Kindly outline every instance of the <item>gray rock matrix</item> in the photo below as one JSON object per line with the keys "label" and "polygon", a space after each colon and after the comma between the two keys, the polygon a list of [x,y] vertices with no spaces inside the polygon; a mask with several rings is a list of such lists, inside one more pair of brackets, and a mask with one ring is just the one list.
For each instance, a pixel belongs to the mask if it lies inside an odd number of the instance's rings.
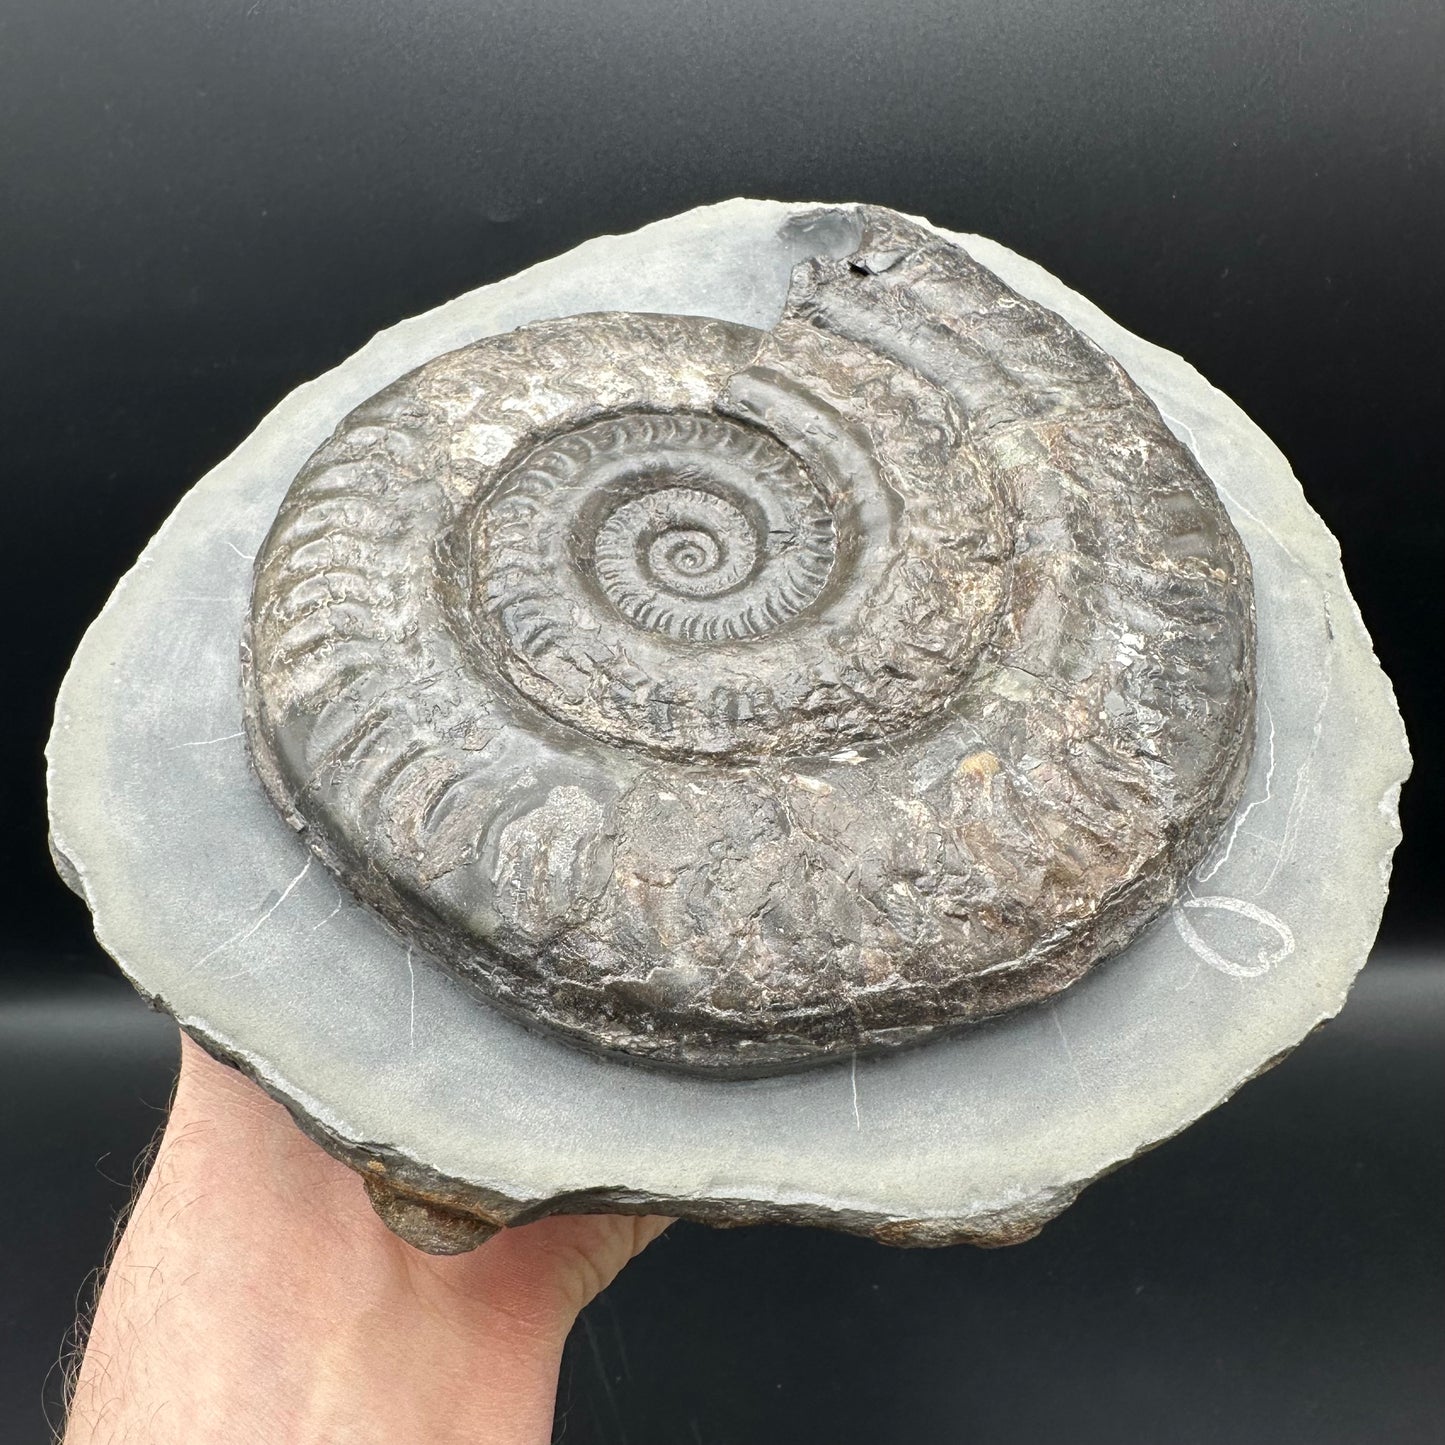
{"label": "gray rock matrix", "polygon": [[547,320],[443,354],[356,408],[299,472],[259,557],[245,661],[246,727],[256,768],[274,802],[351,891],[508,1012],[602,1051],[720,1075],[756,1074],[907,1043],[1050,996],[1123,947],[1168,904],[1236,806],[1254,738],[1254,617],[1248,555],[1206,475],[1119,365],[1056,314],[1021,296],[958,246],[890,210],[802,212],[795,225],[841,251],[800,261],[781,317],[769,331],[699,316],[605,312]]}
{"label": "gray rock matrix", "polygon": [[1399,830],[1395,803],[1410,762],[1398,712],[1340,568],[1339,550],[1267,436],[1184,361],[1130,333],[1043,269],[985,237],[942,234],[1026,299],[1062,317],[1125,370],[1208,474],[1249,553],[1255,591],[1257,708],[1253,755],[1237,808],[1160,919],[1062,993],[911,1048],[747,1080],[643,1067],[575,1047],[551,1030],[522,1027],[353,897],[276,811],[248,759],[236,646],[253,604],[254,565],[297,473],[358,406],[437,357],[536,323],[601,311],[698,316],[768,333],[784,313],[795,263],[856,250],[855,209],[734,199],[586,245],[386,330],[330,373],[296,390],[181,501],[85,635],[62,687],[48,750],[51,842],[59,869],[92,909],[97,937],[145,997],[287,1106],[312,1139],[360,1172],[383,1219],[424,1249],[466,1249],[494,1229],[557,1212],[661,1212],[719,1224],[770,1221],[827,1225],[897,1244],[1009,1243],[1034,1233],[1094,1179],[1188,1126],[1339,1011],[1375,937]]}

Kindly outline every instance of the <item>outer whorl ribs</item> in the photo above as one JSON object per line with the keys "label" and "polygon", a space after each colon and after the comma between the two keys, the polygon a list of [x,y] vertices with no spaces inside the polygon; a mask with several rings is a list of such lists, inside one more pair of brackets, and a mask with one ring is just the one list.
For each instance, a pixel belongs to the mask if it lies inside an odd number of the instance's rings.
{"label": "outer whorl ribs", "polygon": [[357,408],[295,479],[259,559],[243,671],[251,755],[274,802],[356,894],[507,1009],[594,1047],[697,1070],[746,1074],[909,1041],[1052,994],[1125,943],[1166,904],[1234,807],[1248,759],[1253,710],[1253,610],[1247,557],[1206,477],[1119,367],[1054,314],[1020,297],[954,245],[890,212],[861,208],[857,252],[799,266],[783,318],[768,333],[705,318],[607,313],[539,323],[435,359]]}

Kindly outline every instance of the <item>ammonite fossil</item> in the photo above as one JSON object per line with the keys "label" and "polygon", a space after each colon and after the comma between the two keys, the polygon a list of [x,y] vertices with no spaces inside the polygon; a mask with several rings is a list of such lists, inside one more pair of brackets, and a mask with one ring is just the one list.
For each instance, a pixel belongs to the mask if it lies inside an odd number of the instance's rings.
{"label": "ammonite fossil", "polygon": [[358,407],[297,475],[259,558],[243,666],[248,744],[270,798],[354,893],[506,1011],[593,1048],[689,1069],[745,1076],[909,1042],[1049,996],[1122,947],[1170,901],[1236,804],[1253,736],[1253,607],[1248,558],[1207,477],[1118,365],[1053,313],[1021,297],[953,243],[886,210],[857,207],[854,253],[800,263],[782,319],[768,332],[701,316],[599,313],[541,321],[436,358]]}

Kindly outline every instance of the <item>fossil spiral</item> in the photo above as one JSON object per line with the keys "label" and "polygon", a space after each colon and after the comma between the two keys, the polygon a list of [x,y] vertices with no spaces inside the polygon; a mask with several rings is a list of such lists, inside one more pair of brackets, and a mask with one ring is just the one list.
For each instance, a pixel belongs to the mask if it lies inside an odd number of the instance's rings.
{"label": "fossil spiral", "polygon": [[1020,297],[952,242],[885,209],[857,208],[855,251],[799,264],[782,318],[768,331],[699,316],[599,313],[539,322],[436,358],[354,410],[295,478],[258,560],[243,670],[249,749],[273,802],[357,895],[504,1009],[594,1048],[697,1071],[747,1075],[909,1042],[1050,995],[1120,948],[1168,903],[1236,805],[1253,734],[1253,607],[1248,558],[1207,477],[1116,363],[1051,312]]}

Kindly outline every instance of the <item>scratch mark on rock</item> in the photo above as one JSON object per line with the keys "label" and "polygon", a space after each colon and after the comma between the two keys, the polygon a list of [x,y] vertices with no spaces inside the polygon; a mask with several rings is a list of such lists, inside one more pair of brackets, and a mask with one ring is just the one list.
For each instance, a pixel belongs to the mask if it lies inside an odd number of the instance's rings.
{"label": "scratch mark on rock", "polygon": [[[1254,890],[1257,896],[1267,892],[1281,868],[1293,855],[1301,823],[1303,806],[1312,778],[1314,764],[1321,740],[1332,686],[1333,648],[1328,646],[1325,651],[1322,687],[1306,756],[1298,772],[1275,862],[1262,884]],[[1326,605],[1326,623],[1328,627],[1328,609]]]}
{"label": "scratch mark on rock", "polygon": [[203,747],[241,738],[245,735],[243,731],[237,731],[232,733],[211,738],[186,742],[170,745],[166,750],[175,750],[187,748]]}
{"label": "scratch mark on rock", "polygon": [[[1237,813],[1227,839],[1226,845],[1218,858],[1198,874],[1199,881],[1207,881],[1214,877],[1229,859],[1242,828],[1254,810],[1270,802],[1273,796],[1272,784],[1276,763],[1276,730],[1272,712],[1267,699],[1261,695],[1260,699],[1268,724],[1268,758],[1264,783],[1264,794]],[[1248,836],[1260,836],[1252,832]]]}
{"label": "scratch mark on rock", "polygon": [[408,946],[406,950],[406,961],[409,973],[410,987],[409,1014],[409,1047],[414,1053],[415,1035],[415,1019],[416,987],[412,948]]}
{"label": "scratch mark on rock", "polygon": [[1071,1046],[1059,1016],[1056,1004],[1050,1003],[1049,1012],[1051,1020],[1060,1040],[1068,1065],[1081,1092],[1087,1095],[1091,1092],[1079,1069]]}
{"label": "scratch mark on rock", "polygon": [[336,895],[336,903],[332,910],[325,917],[312,927],[311,932],[318,931],[331,921],[342,909],[344,901],[341,891],[337,888]]}
{"label": "scratch mark on rock", "polygon": [[[1221,973],[1238,978],[1254,978],[1267,972],[1294,952],[1296,945],[1292,930],[1275,914],[1249,901],[1225,896],[1210,896],[1182,900],[1172,909],[1172,916],[1181,938],[1198,957]],[[1252,963],[1240,963],[1223,955],[1205,943],[1186,916],[1186,911],[1204,908],[1235,913],[1261,925],[1277,934],[1278,944],[1272,951],[1260,946]]]}
{"label": "scratch mark on rock", "polygon": [[188,971],[193,972],[225,949],[235,944],[244,942],[254,935],[277,910],[281,907],[304,878],[315,860],[309,857],[299,873],[291,880],[273,904],[268,908],[251,924],[218,944],[194,962]]}

